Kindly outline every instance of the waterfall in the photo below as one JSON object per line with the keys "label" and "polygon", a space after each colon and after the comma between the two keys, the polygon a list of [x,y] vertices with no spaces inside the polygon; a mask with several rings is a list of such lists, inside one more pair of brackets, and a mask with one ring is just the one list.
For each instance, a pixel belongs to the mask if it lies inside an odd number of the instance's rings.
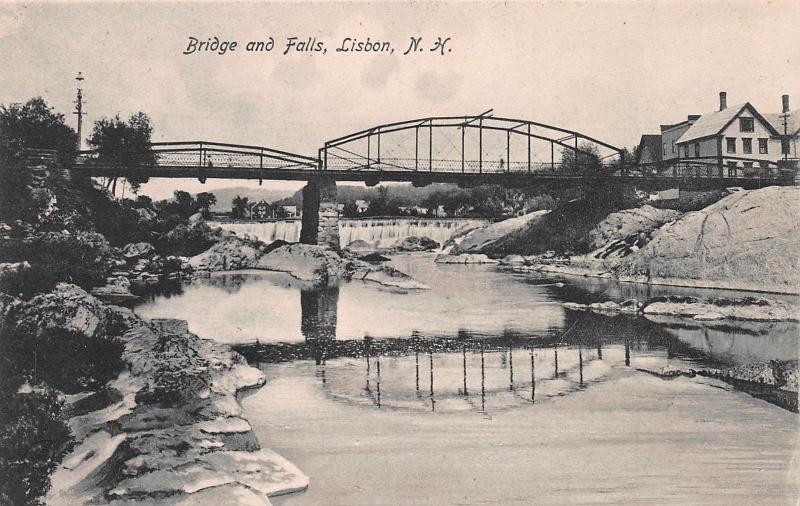
{"label": "waterfall", "polygon": [[[386,218],[382,219],[367,219],[339,220],[340,246],[345,247],[354,241],[360,240],[375,248],[387,248],[408,237],[414,236],[427,237],[443,244],[459,232],[486,224],[486,220],[472,219],[449,219]],[[210,226],[218,226],[242,236],[247,235],[268,243],[278,240],[293,242],[299,241],[301,226],[301,220],[288,220],[284,221],[226,223],[218,222],[209,222]]]}
{"label": "waterfall", "polygon": [[298,242],[300,237],[301,224],[301,220],[283,220],[281,221],[257,222],[223,223],[217,222],[209,222],[210,227],[218,226],[226,230],[233,231],[239,236],[246,236],[254,237],[264,242],[269,243],[278,240],[282,240],[288,242]]}

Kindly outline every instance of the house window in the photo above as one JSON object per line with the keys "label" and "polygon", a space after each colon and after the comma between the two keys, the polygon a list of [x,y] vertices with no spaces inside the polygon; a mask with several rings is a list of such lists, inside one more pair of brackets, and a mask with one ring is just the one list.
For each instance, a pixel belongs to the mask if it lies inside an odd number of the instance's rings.
{"label": "house window", "polygon": [[663,148],[663,154],[666,155],[667,153],[666,143],[665,145],[664,143]]}
{"label": "house window", "polygon": [[752,168],[753,166],[753,162],[743,162],[743,167],[746,168]]}
{"label": "house window", "polygon": [[748,138],[744,138],[742,139],[743,147],[743,153],[746,154],[752,154],[752,139]]}
{"label": "house window", "polygon": [[785,138],[781,139],[781,154],[789,154],[790,152],[789,145],[789,139]]}
{"label": "house window", "polygon": [[759,150],[759,154],[768,154],[768,139],[766,138],[759,138],[758,140]]}
{"label": "house window", "polygon": [[[687,158],[689,157],[689,147],[688,145],[684,145],[684,157]],[[788,147],[788,144],[787,145]]]}
{"label": "house window", "polygon": [[727,164],[728,172],[728,176],[731,177],[736,177],[737,175],[737,162],[733,161],[728,161]]}
{"label": "house window", "polygon": [[699,143],[695,143],[694,146],[694,155],[695,157],[699,157],[700,155],[700,148]]}
{"label": "house window", "polygon": [[676,147],[675,140],[672,140],[671,145],[672,153],[674,154],[676,151]]}
{"label": "house window", "polygon": [[739,118],[740,130],[742,132],[754,132],[754,118]]}
{"label": "house window", "polygon": [[727,137],[726,139],[727,149],[727,153],[736,153],[736,139],[731,137]]}

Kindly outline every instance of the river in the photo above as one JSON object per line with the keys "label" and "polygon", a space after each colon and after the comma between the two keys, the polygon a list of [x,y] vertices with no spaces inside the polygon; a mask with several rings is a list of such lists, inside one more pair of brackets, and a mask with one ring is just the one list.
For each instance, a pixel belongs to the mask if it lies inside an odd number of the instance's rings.
{"label": "river", "polygon": [[737,296],[735,292],[651,287],[580,278],[562,278],[504,272],[494,265],[436,265],[431,254],[393,255],[391,265],[432,286],[430,290],[405,292],[358,281],[336,287],[316,288],[280,273],[248,272],[219,274],[189,283],[177,293],[158,295],[135,309],[141,316],[183,318],[198,335],[240,346],[253,365],[263,369],[268,379],[266,386],[243,397],[244,410],[262,444],[278,451],[311,477],[307,492],[272,500],[277,504],[561,504],[565,503],[732,504],[791,504],[797,498],[797,414],[762,399],[759,391],[748,394],[718,380],[700,377],[666,380],[645,372],[743,364],[798,357],[797,323],[726,323],[592,314],[565,309],[562,303],[674,294]]}

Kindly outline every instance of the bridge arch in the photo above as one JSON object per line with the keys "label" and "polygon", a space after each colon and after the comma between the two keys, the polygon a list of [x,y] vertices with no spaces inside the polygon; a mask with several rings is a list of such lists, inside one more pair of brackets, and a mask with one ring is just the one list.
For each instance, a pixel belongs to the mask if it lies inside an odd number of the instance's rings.
{"label": "bridge arch", "polygon": [[488,111],[480,115],[427,117],[379,125],[327,141],[319,151],[320,167],[322,171],[366,171],[452,173],[472,174],[529,173],[570,169],[569,163],[563,164],[563,160],[573,160],[576,166],[582,156],[595,158],[601,166],[619,160],[623,152],[620,148],[579,132],[530,120],[494,116]]}

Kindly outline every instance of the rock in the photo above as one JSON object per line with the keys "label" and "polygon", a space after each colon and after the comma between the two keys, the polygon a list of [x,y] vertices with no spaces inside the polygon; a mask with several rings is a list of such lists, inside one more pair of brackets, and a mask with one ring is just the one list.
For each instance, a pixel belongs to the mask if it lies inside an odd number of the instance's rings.
{"label": "rock", "polygon": [[370,251],[374,249],[365,241],[358,239],[345,246],[347,250],[356,252],[363,251]]}
{"label": "rock", "polygon": [[419,290],[429,289],[429,286],[415,280],[406,274],[393,268],[383,265],[380,269],[368,271],[362,279],[366,281],[374,282],[382,285],[404,289]]}
{"label": "rock", "polygon": [[470,254],[448,255],[438,255],[435,260],[436,263],[451,264],[494,264],[499,263],[497,260],[491,259],[486,255],[482,254]]}
{"label": "rock", "polygon": [[736,192],[699,211],[688,213],[673,223],[665,225],[654,233],[652,239],[639,251],[623,259],[615,272],[622,279],[640,280],[655,283],[732,288],[741,288],[796,293],[800,291],[800,215],[797,211],[797,204],[800,199],[800,189],[794,187],[769,187],[756,190]]}
{"label": "rock", "polygon": [[141,221],[149,222],[155,219],[157,216],[156,212],[150,209],[146,208],[136,208],[135,210],[139,217]]}
{"label": "rock", "polygon": [[124,280],[124,283],[120,281],[113,282],[101,287],[92,288],[91,294],[104,302],[111,304],[122,304],[133,301],[138,300],[140,297],[131,293],[129,289],[130,283],[127,278],[123,277],[111,278],[115,280]]}
{"label": "rock", "polygon": [[247,269],[256,267],[260,253],[255,244],[241,238],[234,236],[228,236],[204,252],[189,259],[189,265],[194,269],[213,271],[225,271]]}
{"label": "rock", "polygon": [[77,286],[64,283],[59,283],[52,292],[36,296],[22,306],[17,312],[15,319],[17,326],[29,333],[40,334],[43,330],[57,328],[75,331],[90,337],[103,339],[117,334],[119,330],[133,325],[138,319],[131,311],[117,307],[104,305],[96,298]]}
{"label": "rock", "polygon": [[676,220],[681,216],[680,212],[673,210],[656,208],[649,205],[645,205],[640,207],[624,210],[610,214],[589,232],[590,247],[594,249],[601,248],[611,242],[642,233],[648,233],[660,227],[666,223]]}
{"label": "rock", "polygon": [[277,248],[259,258],[255,268],[275,271],[286,272],[299,279],[307,281],[322,282],[338,279],[344,279],[348,276],[347,261],[335,253],[319,246],[303,244],[292,244]]}
{"label": "rock", "polygon": [[439,249],[440,245],[439,243],[429,238],[425,237],[410,236],[395,244],[392,249],[399,251],[413,252],[414,251],[427,251]]}
{"label": "rock", "polygon": [[188,218],[189,223],[192,224],[200,223],[205,221],[203,217],[202,213],[199,212],[192,215]]}
{"label": "rock", "polygon": [[145,242],[141,242],[139,243],[130,243],[124,246],[122,250],[123,256],[130,261],[148,257],[155,253],[155,249],[152,244]]}
{"label": "rock", "polygon": [[451,251],[452,254],[470,253],[479,253],[496,242],[497,240],[514,232],[520,230],[542,218],[549,211],[537,211],[517,217],[508,219],[479,228],[467,233]]}
{"label": "rock", "polygon": [[762,298],[748,297],[733,299],[702,299],[694,297],[673,297],[652,298],[643,308],[644,313],[650,315],[660,315],[686,317],[701,320],[734,319],[760,321],[800,321],[800,308],[788,304],[784,302]]}
{"label": "rock", "polygon": [[524,265],[527,263],[526,258],[520,255],[508,255],[501,260],[500,259],[500,263],[504,265]]}
{"label": "rock", "polygon": [[383,262],[390,261],[390,259],[376,252],[375,252],[359,257],[359,260],[367,262]]}

